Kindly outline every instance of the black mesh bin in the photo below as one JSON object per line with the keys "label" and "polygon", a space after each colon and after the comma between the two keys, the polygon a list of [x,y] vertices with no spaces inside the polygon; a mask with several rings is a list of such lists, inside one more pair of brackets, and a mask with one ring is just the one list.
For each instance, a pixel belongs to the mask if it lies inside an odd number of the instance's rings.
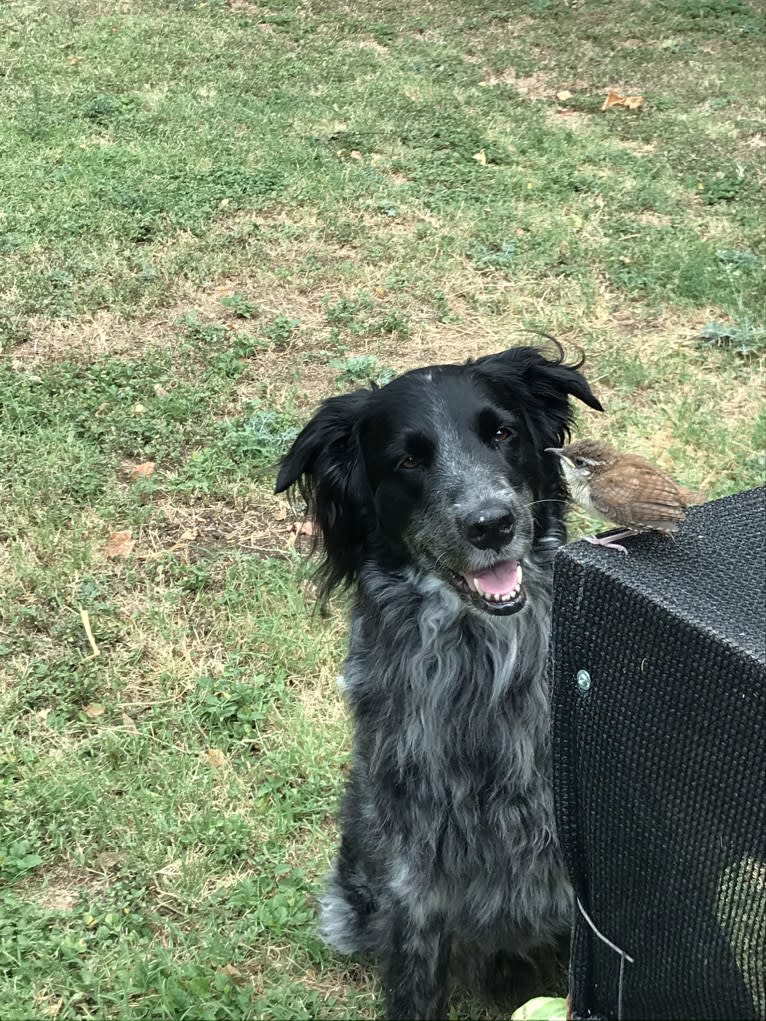
{"label": "black mesh bin", "polygon": [[676,540],[650,535],[627,541],[630,556],[577,542],[556,554],[552,653],[555,798],[560,837],[579,902],[572,945],[570,988],[574,1017],[620,1019],[766,1019],[766,490],[761,488],[694,508]]}

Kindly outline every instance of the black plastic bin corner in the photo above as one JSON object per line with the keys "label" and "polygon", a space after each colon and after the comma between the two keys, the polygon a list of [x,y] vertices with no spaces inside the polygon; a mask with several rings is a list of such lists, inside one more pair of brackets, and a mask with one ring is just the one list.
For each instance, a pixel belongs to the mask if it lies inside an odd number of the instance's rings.
{"label": "black plastic bin corner", "polygon": [[766,489],[759,488],[693,509],[678,537],[644,536],[628,541],[629,556],[579,542],[565,547],[556,557],[552,651],[555,794],[559,834],[580,905],[574,929],[570,974],[572,1008],[575,1018],[676,1019],[766,1019]]}

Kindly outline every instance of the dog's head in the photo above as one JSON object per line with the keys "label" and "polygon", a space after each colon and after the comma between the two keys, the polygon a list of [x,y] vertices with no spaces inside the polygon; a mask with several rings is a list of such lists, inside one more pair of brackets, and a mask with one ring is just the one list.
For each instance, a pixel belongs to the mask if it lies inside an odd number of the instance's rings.
{"label": "dog's head", "polygon": [[336,586],[353,582],[366,560],[394,568],[412,562],[450,584],[471,607],[489,614],[510,615],[524,606],[523,565],[537,538],[563,517],[563,492],[557,460],[544,449],[563,445],[571,418],[570,395],[597,410],[602,407],[577,367],[546,358],[536,347],[519,347],[463,365],[436,366],[408,372],[380,389],[364,390],[326,400],[295,441],[281,465],[275,491],[282,492],[297,483],[323,538],[325,559],[320,571],[324,596]]}

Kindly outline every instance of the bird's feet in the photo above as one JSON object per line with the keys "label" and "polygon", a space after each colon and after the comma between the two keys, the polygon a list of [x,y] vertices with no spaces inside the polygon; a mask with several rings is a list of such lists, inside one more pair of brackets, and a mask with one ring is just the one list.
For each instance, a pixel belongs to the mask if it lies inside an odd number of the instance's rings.
{"label": "bird's feet", "polygon": [[617,540],[631,537],[639,533],[632,529],[628,529],[617,533],[604,536],[587,536],[583,537],[586,542],[606,548],[617,550],[628,556],[628,550],[623,546],[614,540]]}

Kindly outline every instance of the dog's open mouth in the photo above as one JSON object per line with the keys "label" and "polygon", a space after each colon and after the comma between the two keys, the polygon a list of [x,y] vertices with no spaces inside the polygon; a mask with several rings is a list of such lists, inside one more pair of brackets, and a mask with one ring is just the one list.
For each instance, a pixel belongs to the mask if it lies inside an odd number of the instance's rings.
{"label": "dog's open mouth", "polygon": [[523,584],[522,564],[515,560],[504,560],[485,570],[458,574],[453,572],[456,588],[475,605],[486,612],[497,615],[509,615],[521,609],[525,604],[526,596]]}

